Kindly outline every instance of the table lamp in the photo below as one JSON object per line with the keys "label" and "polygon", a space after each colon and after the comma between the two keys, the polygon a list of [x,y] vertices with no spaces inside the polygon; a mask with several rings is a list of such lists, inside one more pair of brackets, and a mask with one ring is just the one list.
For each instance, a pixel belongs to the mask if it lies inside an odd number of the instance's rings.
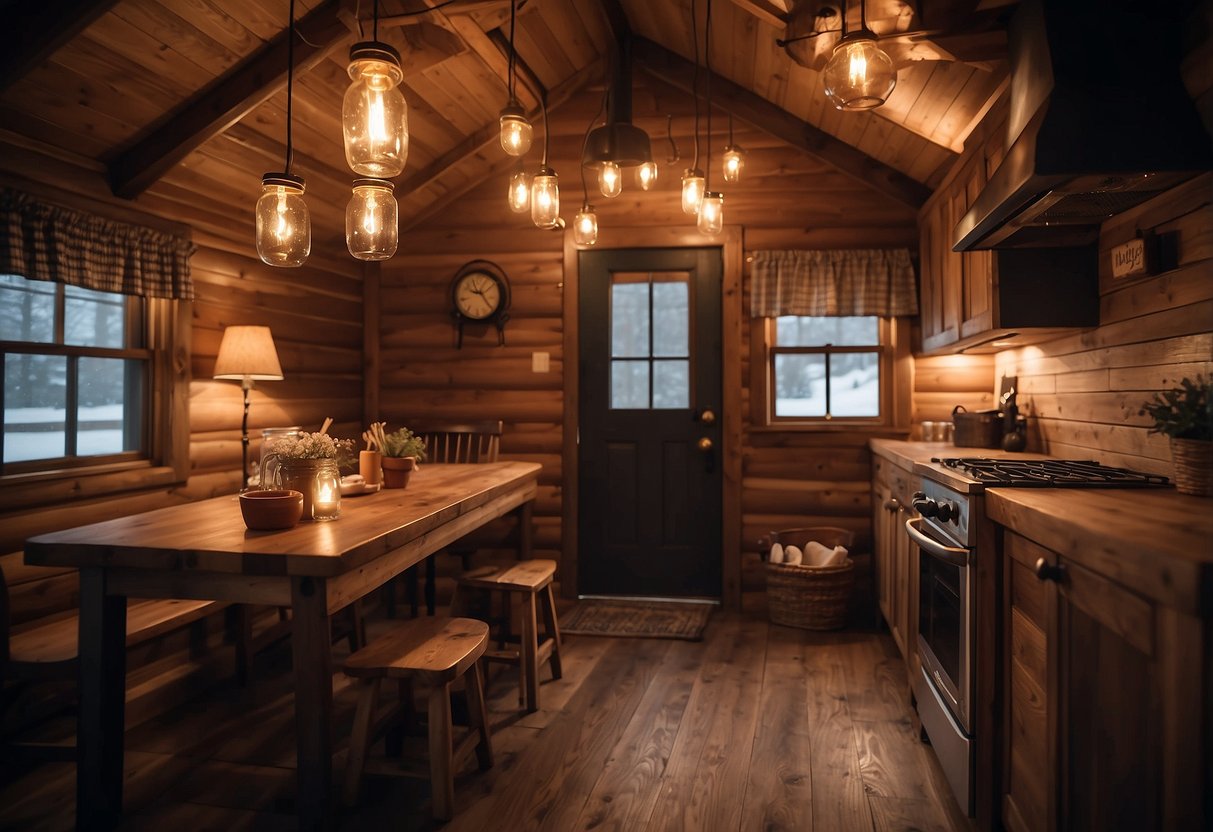
{"label": "table lamp", "polygon": [[213,379],[241,380],[243,395],[241,491],[246,490],[248,474],[248,451],[249,445],[248,422],[251,390],[255,381],[283,380],[283,375],[270,330],[268,326],[229,326],[224,331],[213,373]]}

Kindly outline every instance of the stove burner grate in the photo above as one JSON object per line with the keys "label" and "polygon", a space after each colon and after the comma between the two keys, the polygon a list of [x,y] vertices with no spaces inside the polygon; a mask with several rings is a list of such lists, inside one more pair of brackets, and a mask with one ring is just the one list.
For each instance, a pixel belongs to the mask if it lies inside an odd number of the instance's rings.
{"label": "stove burner grate", "polygon": [[932,458],[932,461],[959,471],[983,484],[1010,487],[1147,487],[1168,485],[1168,478],[1127,469],[1104,466],[1094,461],[1058,460],[1017,460],[978,458]]}

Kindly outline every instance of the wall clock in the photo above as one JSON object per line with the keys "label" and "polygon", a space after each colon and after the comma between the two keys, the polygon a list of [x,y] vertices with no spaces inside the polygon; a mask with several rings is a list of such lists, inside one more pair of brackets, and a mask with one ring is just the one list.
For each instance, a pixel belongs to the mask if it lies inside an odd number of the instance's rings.
{"label": "wall clock", "polygon": [[502,269],[494,263],[483,260],[473,260],[459,268],[452,280],[451,287],[452,314],[457,328],[457,349],[462,347],[464,323],[494,323],[498,332],[498,345],[504,345],[504,327],[509,318],[510,290],[508,278]]}

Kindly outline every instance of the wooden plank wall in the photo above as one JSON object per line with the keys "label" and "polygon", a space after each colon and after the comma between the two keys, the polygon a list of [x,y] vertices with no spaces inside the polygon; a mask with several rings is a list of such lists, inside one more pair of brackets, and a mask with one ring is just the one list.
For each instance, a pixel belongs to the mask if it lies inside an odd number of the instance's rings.
{"label": "wooden plank wall", "polygon": [[[1103,224],[1100,236],[1100,327],[1033,347],[999,353],[996,357],[997,374],[1017,374],[1022,395],[1019,401],[1030,417],[1030,448],[1069,458],[1091,458],[1109,464],[1171,476],[1170,445],[1165,436],[1149,434],[1150,417],[1139,415],[1140,407],[1156,391],[1173,387],[1184,377],[1213,374],[1213,176],[1207,173]],[[1110,249],[1133,238],[1138,231],[1179,232],[1179,266],[1162,274],[1117,280],[1111,278]]]}

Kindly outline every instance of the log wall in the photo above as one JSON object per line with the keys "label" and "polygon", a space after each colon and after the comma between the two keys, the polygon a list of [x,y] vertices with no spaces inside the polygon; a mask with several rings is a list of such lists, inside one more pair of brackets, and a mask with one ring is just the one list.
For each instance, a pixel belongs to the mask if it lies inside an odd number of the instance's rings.
{"label": "log wall", "polygon": [[[1165,436],[1149,433],[1151,418],[1140,414],[1141,406],[1157,391],[1174,387],[1185,377],[1213,375],[1213,177],[1209,173],[1105,222],[1100,232],[1100,327],[1033,347],[999,353],[996,357],[997,374],[1019,375],[1020,405],[1029,417],[1030,448],[1067,458],[1082,458],[1169,476],[1172,472],[1169,442]],[[1116,280],[1111,275],[1111,249],[1133,238],[1139,230],[1178,234],[1178,267],[1158,274]]]}

